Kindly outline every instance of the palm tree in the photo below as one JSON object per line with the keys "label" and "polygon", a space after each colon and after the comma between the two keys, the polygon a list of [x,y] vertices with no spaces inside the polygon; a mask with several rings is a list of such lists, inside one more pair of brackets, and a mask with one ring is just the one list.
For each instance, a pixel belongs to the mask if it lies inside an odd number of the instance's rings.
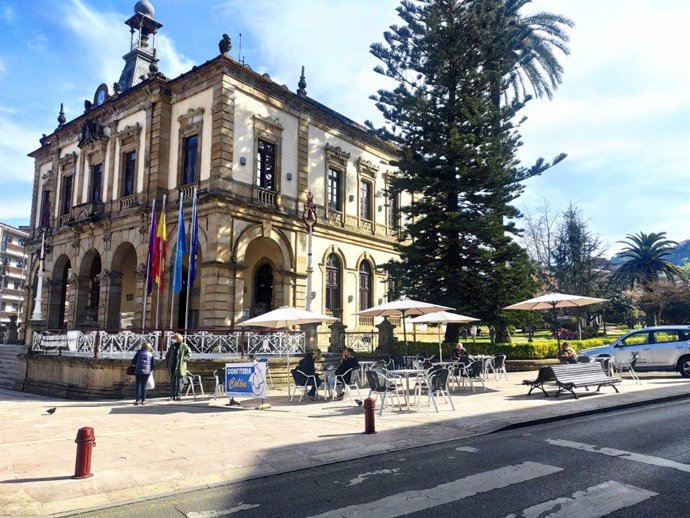
{"label": "palm tree", "polygon": [[651,291],[651,286],[659,281],[660,277],[664,277],[670,281],[679,280],[687,284],[688,279],[684,271],[679,267],[671,263],[667,258],[674,250],[678,246],[677,242],[666,239],[666,232],[646,234],[640,231],[638,234],[627,235],[625,240],[619,242],[627,245],[618,255],[625,261],[612,276],[612,281],[617,282],[630,287],[641,286],[647,291]]}
{"label": "palm tree", "polygon": [[511,99],[526,100],[532,92],[538,99],[545,96],[551,99],[554,91],[562,81],[563,68],[558,60],[558,54],[568,55],[570,51],[568,45],[569,39],[567,28],[574,28],[574,22],[567,17],[547,12],[539,12],[524,16],[519,11],[533,0],[497,0],[498,9],[495,19],[502,27],[499,31],[501,41],[496,49],[499,55],[489,56],[489,67],[495,71],[497,66],[499,75],[509,88],[497,88],[494,94],[494,101],[498,107],[500,100],[499,91],[503,91],[504,101],[506,105]]}

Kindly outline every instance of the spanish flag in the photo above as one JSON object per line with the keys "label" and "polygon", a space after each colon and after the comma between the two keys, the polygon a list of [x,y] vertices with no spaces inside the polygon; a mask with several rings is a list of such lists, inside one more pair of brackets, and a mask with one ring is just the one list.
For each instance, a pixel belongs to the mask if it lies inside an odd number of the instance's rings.
{"label": "spanish flag", "polygon": [[156,241],[154,261],[154,275],[155,281],[159,288],[159,293],[164,293],[164,278],[167,241],[166,208],[166,200],[164,196],[161,214],[158,223],[156,235]]}

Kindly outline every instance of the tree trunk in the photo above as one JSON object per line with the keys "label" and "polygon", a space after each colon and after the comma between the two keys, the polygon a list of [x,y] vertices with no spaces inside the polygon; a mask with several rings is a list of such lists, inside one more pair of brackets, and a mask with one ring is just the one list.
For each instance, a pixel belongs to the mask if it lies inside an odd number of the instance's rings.
{"label": "tree trunk", "polygon": [[503,323],[499,323],[496,328],[496,343],[512,343],[512,338],[508,329],[507,324]]}

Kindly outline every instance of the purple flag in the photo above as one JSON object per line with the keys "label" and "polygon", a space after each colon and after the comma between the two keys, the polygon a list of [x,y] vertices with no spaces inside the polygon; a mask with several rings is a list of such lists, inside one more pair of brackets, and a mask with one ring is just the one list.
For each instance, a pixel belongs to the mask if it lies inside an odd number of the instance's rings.
{"label": "purple flag", "polygon": [[156,200],[154,200],[153,205],[149,235],[148,255],[147,266],[147,294],[151,295],[153,289],[154,277],[154,263],[155,253],[157,246],[157,241],[156,237],[157,231],[157,217]]}

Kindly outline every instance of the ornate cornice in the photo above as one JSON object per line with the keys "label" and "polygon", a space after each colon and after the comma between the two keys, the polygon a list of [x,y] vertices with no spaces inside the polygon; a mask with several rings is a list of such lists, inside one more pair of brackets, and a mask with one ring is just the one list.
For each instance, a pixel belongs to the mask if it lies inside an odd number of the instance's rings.
{"label": "ornate cornice", "polygon": [[356,165],[360,173],[368,175],[372,178],[376,178],[379,167],[370,161],[366,160],[360,157],[356,161]]}
{"label": "ornate cornice", "polygon": [[133,124],[135,125],[128,125],[124,127],[121,131],[117,132],[116,137],[120,141],[134,137],[134,138],[138,138],[142,130],[142,126],[138,123]]}
{"label": "ornate cornice", "polygon": [[77,159],[78,158],[76,152],[66,153],[63,157],[62,156],[59,160],[60,171],[65,172],[76,169]]}

